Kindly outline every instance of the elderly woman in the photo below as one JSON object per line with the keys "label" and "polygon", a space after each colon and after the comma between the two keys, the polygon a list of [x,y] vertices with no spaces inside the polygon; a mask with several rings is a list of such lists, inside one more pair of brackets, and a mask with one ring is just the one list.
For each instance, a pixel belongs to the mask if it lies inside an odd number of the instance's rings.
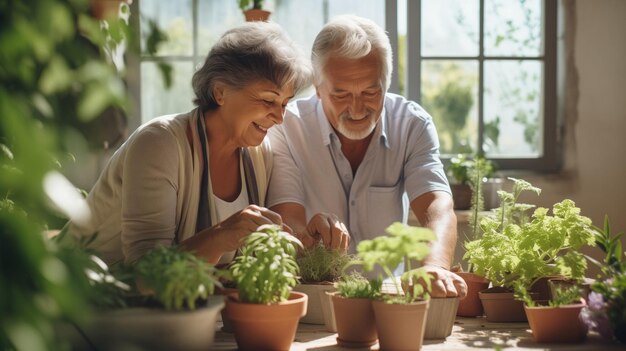
{"label": "elderly woman", "polygon": [[298,90],[308,85],[311,73],[309,64],[283,30],[276,24],[253,22],[227,31],[213,47],[201,69],[196,72],[192,80],[197,108],[187,113],[156,118],[138,128],[113,156],[87,198],[92,217],[85,223],[70,223],[64,240],[86,240],[96,232],[95,238],[89,244],[108,265],[123,262],[130,265],[155,246],[176,244],[183,249],[192,251],[214,264],[230,262],[243,237],[263,224],[283,224],[280,216],[264,207],[266,189],[271,169],[271,153],[265,137],[271,127],[282,122],[286,104]]}

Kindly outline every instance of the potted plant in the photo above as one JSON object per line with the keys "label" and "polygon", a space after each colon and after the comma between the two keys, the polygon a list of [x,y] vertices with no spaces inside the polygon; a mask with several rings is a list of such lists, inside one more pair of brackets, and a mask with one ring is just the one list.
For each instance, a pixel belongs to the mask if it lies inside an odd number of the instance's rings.
{"label": "potted plant", "polygon": [[[481,158],[474,161],[474,166],[467,170],[467,178],[473,180],[470,182],[471,196],[471,205],[469,219],[469,226],[470,230],[469,241],[479,239],[482,235],[482,231],[479,224],[481,215],[484,208],[483,185],[482,179],[487,171],[491,167],[487,160]],[[460,271],[456,272],[466,283],[468,291],[466,297],[460,301],[457,311],[457,316],[470,317],[482,316],[484,312],[478,293],[482,290],[489,288],[489,280],[475,273],[472,264],[469,264],[467,272]],[[469,242],[466,239],[465,243]]]}
{"label": "potted plant", "polygon": [[494,177],[496,169],[494,163],[481,156],[476,156],[472,157],[466,154],[460,154],[451,158],[447,171],[454,202],[454,209],[459,210],[466,210],[470,208],[472,203],[472,195],[475,193],[480,194],[481,198],[482,207],[488,210],[498,206],[499,199],[496,192],[502,189],[502,179]]}
{"label": "potted plant", "polygon": [[336,326],[334,320],[333,311],[331,305],[331,297],[325,293],[335,291],[333,284],[342,276],[343,269],[349,262],[351,258],[345,251],[339,250],[330,250],[319,244],[310,249],[306,249],[296,258],[300,271],[300,283],[294,287],[294,291],[298,291],[304,293],[308,296],[308,302],[307,313],[301,320],[302,323],[314,324],[325,324],[328,331],[332,332],[336,332]]}
{"label": "potted plant", "polygon": [[246,21],[267,21],[271,13],[270,11],[263,10],[263,0],[238,0],[239,7],[243,12],[245,16]]}
{"label": "potted plant", "polygon": [[100,309],[96,317],[81,327],[87,340],[102,349],[133,348],[148,349],[206,350],[213,344],[217,315],[224,305],[223,297],[212,295],[219,282],[216,269],[209,263],[188,252],[180,251],[175,247],[157,247],[146,254],[132,267],[117,271],[117,275],[126,278],[135,288],[131,290],[127,289],[122,295],[114,289],[122,284],[114,275],[109,274],[106,266],[100,261],[99,268],[87,272],[96,287],[110,286],[105,292],[100,288],[100,300],[120,301]]}
{"label": "potted plant", "polygon": [[[489,321],[525,321],[526,317],[521,302],[514,302],[512,290],[514,283],[523,283],[528,288],[536,289],[537,283],[547,277],[559,275],[578,280],[583,279],[586,268],[586,262],[579,250],[584,245],[593,245],[593,231],[590,218],[580,215],[580,209],[575,206],[574,202],[568,199],[554,205],[551,216],[546,208],[537,208],[531,216],[527,213],[534,205],[516,203],[520,195],[523,191],[532,191],[539,194],[541,190],[522,180],[510,178],[514,183],[512,193],[500,191],[501,207],[489,215],[482,218],[480,224],[483,232],[482,237],[466,244],[467,251],[465,257],[473,266],[476,272],[490,280],[493,286],[503,294],[493,294],[493,291],[484,291],[479,294]],[[512,311],[507,311],[504,307],[511,307]],[[493,315],[498,312],[505,312],[500,315]]]}
{"label": "potted plant", "polygon": [[261,349],[288,350],[294,338],[299,320],[307,311],[307,295],[297,292],[292,292],[291,288],[297,284],[298,267],[295,258],[296,246],[302,247],[300,241],[276,225],[264,225],[246,237],[241,254],[234,259],[229,268],[229,273],[239,292],[227,296],[226,303],[226,315],[232,322],[237,344],[240,350],[257,350]]}
{"label": "potted plant", "polygon": [[585,305],[584,299],[580,297],[581,292],[577,285],[565,289],[559,288],[555,288],[555,294],[550,300],[539,305],[530,297],[526,286],[522,282],[515,283],[516,297],[524,301],[524,307],[533,336],[534,341],[540,343],[580,343],[585,341],[587,334],[587,327],[579,317],[581,311]]}
{"label": "potted plant", "polygon": [[337,291],[330,294],[332,301],[332,305],[338,335],[337,340],[338,345],[345,347],[356,348],[363,348],[372,346],[378,341],[378,337],[372,304],[372,300],[381,298],[382,281],[379,279],[368,280],[356,271],[350,274],[343,276],[335,285]]}
{"label": "potted plant", "polygon": [[[380,267],[388,279],[394,286],[395,294],[383,294],[382,300],[374,300],[373,304],[379,341],[381,349],[419,350],[423,342],[426,328],[430,286],[432,277],[422,268],[412,269],[413,262],[422,260],[430,253],[429,242],[435,239],[434,233],[429,229],[410,226],[397,222],[389,226],[386,230],[388,235],[362,241],[357,245],[357,259],[356,263],[362,265],[365,271],[373,271],[376,266]],[[398,269],[401,263],[405,263],[405,269],[399,280],[395,277],[393,272]],[[450,331],[453,322],[456,309],[450,317]],[[401,286],[407,286],[406,293],[402,290]]]}
{"label": "potted plant", "polygon": [[595,283],[591,285],[591,291],[588,297],[588,306],[584,308],[581,314],[583,319],[590,329],[597,332],[604,338],[610,340],[617,340],[622,343],[626,343],[626,253],[623,249],[620,239],[623,233],[612,234],[608,217],[605,217],[603,229],[597,228],[596,235],[596,244],[606,254],[602,263],[588,257],[591,261],[601,267],[601,273]]}

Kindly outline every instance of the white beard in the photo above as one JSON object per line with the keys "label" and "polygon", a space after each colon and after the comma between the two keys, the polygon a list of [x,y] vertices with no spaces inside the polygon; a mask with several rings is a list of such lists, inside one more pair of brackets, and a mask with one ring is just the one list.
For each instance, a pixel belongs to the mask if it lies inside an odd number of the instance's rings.
{"label": "white beard", "polygon": [[374,130],[376,126],[376,122],[371,112],[368,112],[368,116],[366,117],[369,121],[369,125],[365,128],[361,130],[352,130],[347,127],[347,120],[352,119],[347,113],[340,116],[338,123],[337,129],[342,135],[351,140],[360,140],[364,139],[371,134]]}

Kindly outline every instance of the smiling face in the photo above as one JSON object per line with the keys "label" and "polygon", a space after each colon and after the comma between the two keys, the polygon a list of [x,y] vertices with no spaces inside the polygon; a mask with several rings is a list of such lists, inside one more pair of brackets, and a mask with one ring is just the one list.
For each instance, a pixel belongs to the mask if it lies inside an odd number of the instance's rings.
{"label": "smiling face", "polygon": [[257,146],[261,144],[270,127],[282,123],[286,105],[294,94],[293,84],[288,84],[283,87],[278,87],[272,82],[265,80],[261,80],[252,83],[240,90],[222,86],[216,88],[216,98],[220,105],[219,112],[222,117],[228,138],[240,147]]}
{"label": "smiling face", "polygon": [[376,52],[371,53],[359,59],[349,59],[330,56],[326,63],[322,83],[316,87],[317,95],[321,99],[324,111],[330,123],[336,131],[346,138],[353,140],[363,140],[372,133],[380,117],[383,108],[384,94],[384,85],[382,77],[381,63]]}

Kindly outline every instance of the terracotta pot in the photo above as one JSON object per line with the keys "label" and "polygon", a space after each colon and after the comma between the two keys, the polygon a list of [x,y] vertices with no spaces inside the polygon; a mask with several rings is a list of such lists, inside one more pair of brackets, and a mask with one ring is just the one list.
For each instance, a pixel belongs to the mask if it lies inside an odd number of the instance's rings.
{"label": "terracotta pot", "polygon": [[269,305],[245,303],[239,302],[237,293],[230,294],[226,300],[226,313],[232,322],[235,335],[235,339],[240,350],[289,350],[295,336],[299,319],[306,313],[307,303],[307,295],[297,292],[291,292],[288,301]]}
{"label": "terracotta pot", "polygon": [[473,273],[461,272],[455,273],[462,277],[466,283],[468,288],[468,292],[466,297],[460,301],[457,311],[457,316],[468,317],[477,317],[482,316],[484,312],[483,307],[478,294],[479,291],[487,289],[489,286],[489,280],[486,279]]}
{"label": "terracotta pot", "polygon": [[580,311],[586,305],[582,299],[581,303],[554,307],[543,306],[533,307],[524,306],[532,332],[534,341],[540,343],[581,343],[585,341],[587,334],[587,327],[579,318]]}
{"label": "terracotta pot", "polygon": [[249,9],[251,10],[244,11],[244,14],[246,21],[250,22],[257,21],[268,21],[271,12],[263,10],[257,9]]}
{"label": "terracotta pot", "polygon": [[[479,297],[483,305],[487,321],[492,322],[523,322],[527,321],[526,315],[524,311],[524,306],[523,302],[514,299],[514,294],[508,290],[500,287],[494,287],[479,292]],[[537,299],[537,293],[530,293],[533,299]]]}
{"label": "terracotta pot", "polygon": [[[234,332],[231,321],[226,314],[225,309],[221,309],[221,317],[223,325],[221,329],[223,331],[228,333],[232,333]],[[215,294],[217,295],[221,295],[225,297],[231,294],[239,292],[238,291],[238,289],[234,288],[216,288]]]}
{"label": "terracotta pot", "polygon": [[465,184],[450,184],[451,191],[453,196],[454,208],[456,210],[468,210],[471,206],[471,201],[472,191],[469,185]]}
{"label": "terracotta pot", "polygon": [[302,292],[308,296],[307,311],[304,317],[300,321],[301,323],[310,324],[324,325],[327,318],[335,318],[332,316],[325,317],[325,310],[327,314],[332,313],[331,302],[330,298],[325,295],[325,292],[332,292],[337,290],[330,282],[326,284],[300,284],[294,287],[293,291]]}
{"label": "terracotta pot", "polygon": [[410,304],[389,304],[379,300],[371,301],[374,309],[377,330],[379,338],[380,350],[420,350],[423,343],[429,302],[428,300],[415,302]]}
{"label": "terracotta pot", "polygon": [[93,17],[99,20],[104,20],[113,18],[117,18],[119,16],[119,12],[121,5],[125,3],[129,5],[133,1],[129,0],[91,0],[91,13]]}
{"label": "terracotta pot", "polygon": [[338,336],[337,337],[337,343],[341,346],[351,348],[366,348],[376,343],[378,338],[374,313],[371,300],[362,298],[345,298],[338,295],[339,294],[335,292],[330,294],[334,311]]}
{"label": "terracotta pot", "polygon": [[434,298],[430,297],[429,304],[428,313],[424,335],[424,340],[437,339],[445,339],[451,334],[460,299],[456,297],[452,298]]}
{"label": "terracotta pot", "polygon": [[[80,326],[85,335],[76,335],[71,334],[62,337],[69,341],[73,349],[79,350],[94,349],[94,345],[100,350],[136,349],[141,350],[205,350],[210,349],[213,342],[218,313],[224,306],[224,296],[211,296],[205,305],[191,311],[169,311],[159,308],[136,307],[102,312],[97,314],[87,323]],[[84,345],[86,336],[92,344]],[[72,328],[74,334],[76,329]]]}

